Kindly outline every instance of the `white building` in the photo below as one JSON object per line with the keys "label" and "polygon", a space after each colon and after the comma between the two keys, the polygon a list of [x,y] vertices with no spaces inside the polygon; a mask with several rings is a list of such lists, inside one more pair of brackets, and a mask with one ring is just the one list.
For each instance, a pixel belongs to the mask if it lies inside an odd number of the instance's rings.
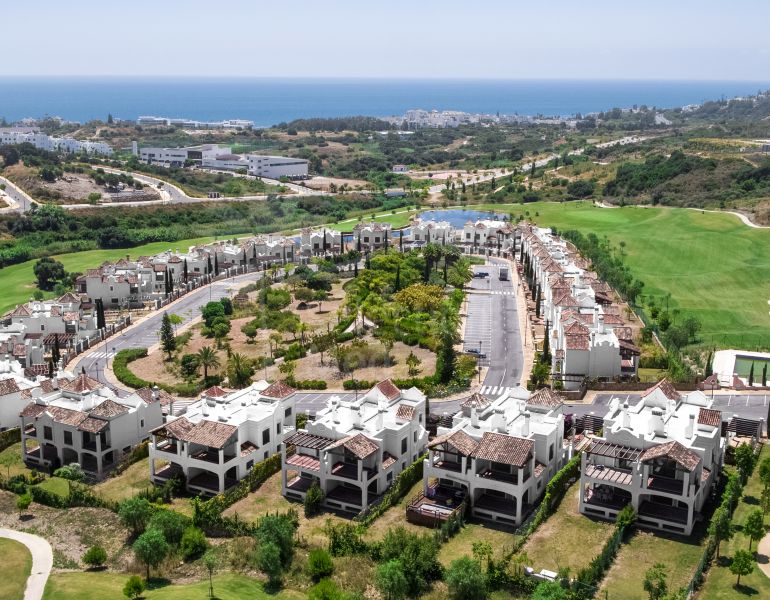
{"label": "white building", "polygon": [[149,116],[140,116],[137,120],[137,124],[143,126],[177,126],[195,129],[252,129],[254,125],[253,121],[240,119],[229,119],[221,121],[201,121],[179,118],[173,118]]}
{"label": "white building", "polygon": [[283,178],[296,179],[306,178],[308,175],[309,161],[304,159],[265,155],[250,154],[246,155],[249,164],[248,173],[258,177],[263,177],[271,179],[279,179]]}
{"label": "white building", "polygon": [[324,504],[329,508],[357,514],[386,491],[398,474],[415,461],[424,451],[429,436],[425,428],[426,397],[416,387],[401,391],[389,380],[384,380],[356,400],[344,401],[335,396],[331,397],[326,408],[318,412],[314,420],[309,420],[304,429],[285,439],[282,448],[282,494],[287,497],[302,500],[313,483],[318,483],[325,496]]}
{"label": "white building", "polygon": [[210,388],[203,393],[199,401],[189,406],[184,414],[175,418],[173,409],[169,409],[169,416],[165,424],[153,430],[150,448],[150,474],[152,482],[161,483],[179,474],[184,474],[188,490],[193,493],[210,494],[221,493],[247,475],[253,466],[278,452],[285,436],[294,432],[295,390],[280,381],[271,385],[264,381],[259,381],[244,389],[229,392],[217,387]]}
{"label": "white building", "polygon": [[300,237],[300,248],[303,256],[312,256],[325,253],[338,253],[343,249],[342,235],[339,231],[325,228],[320,229],[303,228]]}
{"label": "white building", "polygon": [[72,381],[54,380],[50,392],[42,387],[32,389],[32,400],[20,413],[22,458],[29,467],[53,469],[76,462],[86,471],[99,479],[137,445],[148,438],[150,431],[162,423],[161,405],[158,401],[148,402],[135,393],[122,398],[97,381],[90,378],[84,372]]}
{"label": "white building", "polygon": [[428,243],[451,244],[455,243],[455,232],[451,224],[445,221],[424,220],[418,220],[411,225],[410,232],[405,238],[414,245],[423,245]]}
{"label": "white building", "polygon": [[602,438],[593,439],[582,454],[580,512],[587,515],[613,519],[624,506],[630,504],[637,513],[637,525],[687,535],[691,533],[695,522],[701,519],[700,512],[709,496],[721,469],[725,444],[722,434],[722,413],[712,408],[712,401],[699,390],[680,395],[668,381],[663,380],[642,394],[641,399],[633,406],[614,398],[604,419]]}
{"label": "white building", "polygon": [[25,143],[31,144],[38,149],[71,153],[82,153],[109,156],[114,152],[109,145],[103,142],[83,141],[72,138],[60,138],[41,133],[37,128],[21,127],[12,127],[8,128],[0,128],[0,145],[13,145]]}
{"label": "white building", "polygon": [[520,387],[493,400],[477,393],[462,402],[460,412],[453,416],[451,427],[438,427],[438,436],[429,443],[429,454],[424,463],[424,495],[410,505],[407,517],[415,522],[433,524],[444,520],[463,502],[467,502],[474,517],[511,525],[519,525],[535,505],[549,480],[570,457],[571,450],[564,442],[563,398],[548,388],[531,393]]}
{"label": "white building", "polygon": [[354,228],[353,233],[353,238],[354,248],[361,251],[374,250],[384,248],[390,246],[391,230],[391,224],[386,222],[375,222],[363,223],[358,223]]}
{"label": "white building", "polygon": [[477,253],[485,251],[490,252],[496,251],[505,252],[512,250],[514,243],[514,228],[511,223],[506,221],[484,219],[475,221],[467,221],[460,236],[459,242],[472,251]]}

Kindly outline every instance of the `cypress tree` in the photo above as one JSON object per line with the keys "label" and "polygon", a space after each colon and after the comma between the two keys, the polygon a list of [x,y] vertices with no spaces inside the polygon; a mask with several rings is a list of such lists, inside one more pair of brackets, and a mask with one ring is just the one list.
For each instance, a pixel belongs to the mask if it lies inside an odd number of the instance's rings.
{"label": "cypress tree", "polygon": [[212,263],[210,253],[207,257],[207,269],[206,273],[209,274],[213,273],[212,272]]}
{"label": "cypress tree", "polygon": [[163,313],[160,335],[161,339],[161,344],[163,351],[167,353],[170,361],[171,360],[172,354],[176,347],[171,323],[167,312]]}
{"label": "cypress tree", "polygon": [[354,263],[354,277],[357,278],[358,276],[358,261],[357,259]]}
{"label": "cypress tree", "polygon": [[755,365],[752,361],[748,378],[748,387],[752,387],[754,383],[754,369]]}
{"label": "cypress tree", "polygon": [[58,365],[60,360],[59,341],[57,332],[54,335],[54,339],[51,354],[51,359],[52,363]]}
{"label": "cypress tree", "polygon": [[709,377],[713,374],[712,363],[712,351],[709,351],[704,368],[704,373],[705,377]]}
{"label": "cypress tree", "polygon": [[389,236],[388,231],[389,230],[385,229],[384,234],[384,248],[386,253],[388,252],[389,246]]}
{"label": "cypress tree", "polygon": [[543,363],[550,364],[551,361],[549,335],[550,324],[548,321],[546,322],[545,335],[543,344],[543,348],[541,356],[541,362]]}
{"label": "cypress tree", "polygon": [[185,257],[183,264],[183,277],[185,284],[188,282],[188,263],[186,258]]}
{"label": "cypress tree", "polygon": [[48,364],[48,376],[51,380],[54,376],[54,361],[49,359]]}
{"label": "cypress tree", "polygon": [[767,386],[767,363],[765,362],[763,366],[762,375],[762,386],[765,387]]}
{"label": "cypress tree", "polygon": [[395,284],[394,282],[395,291],[399,291],[401,288],[401,280],[400,275],[401,277],[400,268],[400,264],[398,264],[397,267],[395,277]]}
{"label": "cypress tree", "polygon": [[326,255],[327,251],[327,246],[326,231],[327,230],[323,229],[322,234],[322,250],[324,255]]}
{"label": "cypress tree", "polygon": [[215,252],[214,259],[214,275],[217,276],[219,275],[218,255]]}
{"label": "cypress tree", "polygon": [[540,316],[541,294],[541,289],[539,285],[538,284],[536,288],[535,309],[535,313],[537,318],[541,317]]}
{"label": "cypress tree", "polygon": [[400,233],[399,238],[399,251],[403,253],[403,242],[404,234],[403,229]]}

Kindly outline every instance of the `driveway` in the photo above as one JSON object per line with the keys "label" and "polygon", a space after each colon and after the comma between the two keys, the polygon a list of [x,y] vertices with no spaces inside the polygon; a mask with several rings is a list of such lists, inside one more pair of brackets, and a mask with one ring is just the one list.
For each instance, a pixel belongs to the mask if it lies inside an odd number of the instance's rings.
{"label": "driveway", "polygon": [[32,567],[25,591],[24,600],[42,600],[45,587],[53,565],[53,555],[51,546],[44,538],[34,535],[10,529],[0,528],[0,537],[11,539],[24,544],[29,550],[32,556]]}

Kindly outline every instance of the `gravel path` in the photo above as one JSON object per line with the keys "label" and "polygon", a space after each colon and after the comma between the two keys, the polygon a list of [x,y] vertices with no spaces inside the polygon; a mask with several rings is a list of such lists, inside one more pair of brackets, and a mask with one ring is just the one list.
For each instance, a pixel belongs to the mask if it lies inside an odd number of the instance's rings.
{"label": "gravel path", "polygon": [[24,544],[29,550],[32,556],[32,567],[25,591],[24,600],[42,600],[45,587],[53,565],[53,555],[51,546],[44,538],[34,535],[10,529],[0,528],[0,537],[11,539]]}

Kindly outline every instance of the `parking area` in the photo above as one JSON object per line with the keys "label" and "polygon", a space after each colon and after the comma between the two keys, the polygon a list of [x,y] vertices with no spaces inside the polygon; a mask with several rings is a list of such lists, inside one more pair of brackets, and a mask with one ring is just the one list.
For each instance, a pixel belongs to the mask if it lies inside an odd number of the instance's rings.
{"label": "parking area", "polygon": [[491,296],[480,294],[469,294],[468,298],[467,317],[464,334],[463,345],[464,352],[480,352],[482,356],[480,363],[485,366],[489,364],[488,356],[491,351],[491,337],[492,307]]}

